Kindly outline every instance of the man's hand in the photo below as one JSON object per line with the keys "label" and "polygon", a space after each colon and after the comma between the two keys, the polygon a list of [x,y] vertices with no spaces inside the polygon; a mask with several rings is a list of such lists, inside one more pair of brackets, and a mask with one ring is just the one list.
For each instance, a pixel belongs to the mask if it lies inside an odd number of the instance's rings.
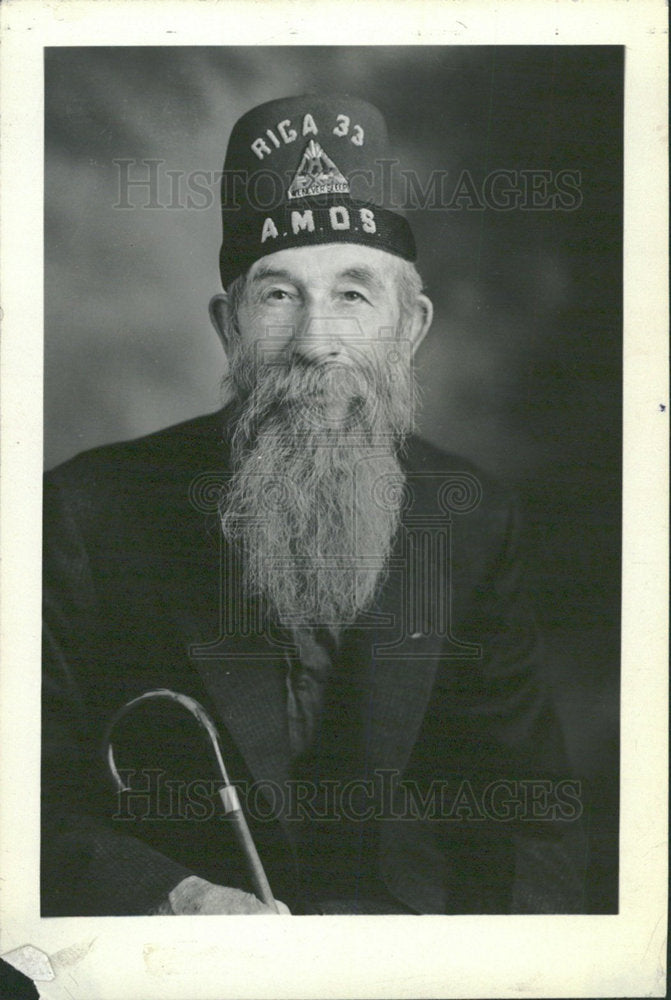
{"label": "man's hand", "polygon": [[[219,914],[240,915],[276,915],[272,908],[258,900],[256,896],[237,889],[211,883],[197,876],[189,876],[177,885],[170,893],[168,898],[171,912],[176,915],[192,915],[196,914],[213,915]],[[290,915],[290,910],[283,902],[276,901],[280,914]]]}

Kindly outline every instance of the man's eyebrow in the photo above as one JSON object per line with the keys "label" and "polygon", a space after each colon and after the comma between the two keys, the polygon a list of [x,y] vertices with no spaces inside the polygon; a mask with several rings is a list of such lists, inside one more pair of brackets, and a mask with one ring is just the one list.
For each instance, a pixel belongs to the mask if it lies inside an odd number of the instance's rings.
{"label": "man's eyebrow", "polygon": [[258,281],[265,279],[281,279],[291,281],[295,280],[292,276],[289,271],[272,267],[264,264],[260,264],[251,276],[251,282]]}
{"label": "man's eyebrow", "polygon": [[385,285],[377,273],[364,265],[347,268],[338,274],[339,279],[344,278],[358,282],[378,291],[384,290]]}

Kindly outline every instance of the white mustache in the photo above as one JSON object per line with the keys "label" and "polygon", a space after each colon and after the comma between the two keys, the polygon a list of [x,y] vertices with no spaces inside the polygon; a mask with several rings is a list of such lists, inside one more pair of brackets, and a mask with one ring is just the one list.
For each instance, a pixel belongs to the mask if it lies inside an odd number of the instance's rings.
{"label": "white mustache", "polygon": [[268,391],[272,390],[279,398],[298,399],[303,395],[307,397],[324,394],[329,391],[339,391],[346,394],[364,397],[381,392],[382,377],[373,364],[345,354],[315,358],[309,358],[291,353],[261,363],[251,371],[246,358],[234,374],[241,376],[242,388],[251,390],[263,386]]}

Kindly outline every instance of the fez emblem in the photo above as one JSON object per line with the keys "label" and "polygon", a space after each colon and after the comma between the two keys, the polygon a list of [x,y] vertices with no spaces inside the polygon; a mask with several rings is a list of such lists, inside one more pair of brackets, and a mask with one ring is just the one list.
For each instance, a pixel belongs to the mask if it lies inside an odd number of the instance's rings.
{"label": "fez emblem", "polygon": [[326,154],[318,142],[311,138],[304,151],[299,166],[287,192],[288,200],[310,196],[334,193],[349,193],[349,185],[347,181],[331,158]]}

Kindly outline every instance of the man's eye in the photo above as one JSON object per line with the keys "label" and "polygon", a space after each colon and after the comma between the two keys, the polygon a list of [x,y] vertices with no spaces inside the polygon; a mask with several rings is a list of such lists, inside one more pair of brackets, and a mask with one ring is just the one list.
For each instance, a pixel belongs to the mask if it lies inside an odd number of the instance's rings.
{"label": "man's eye", "polygon": [[357,301],[366,301],[365,297],[359,292],[354,290],[347,290],[343,292],[343,297],[348,301],[354,302]]}
{"label": "man's eye", "polygon": [[275,288],[276,289],[271,289],[266,293],[265,298],[266,300],[277,301],[284,301],[290,299],[290,293],[283,289]]}

